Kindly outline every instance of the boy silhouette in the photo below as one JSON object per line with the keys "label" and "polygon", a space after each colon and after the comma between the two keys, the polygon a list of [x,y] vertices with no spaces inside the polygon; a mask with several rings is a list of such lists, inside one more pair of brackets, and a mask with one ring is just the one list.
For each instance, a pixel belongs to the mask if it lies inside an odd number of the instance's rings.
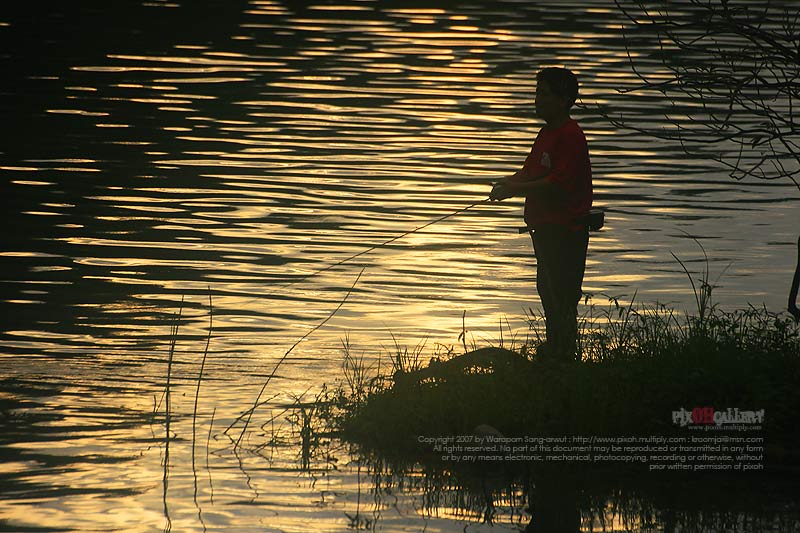
{"label": "boy silhouette", "polygon": [[489,198],[497,201],[514,196],[525,196],[524,220],[531,232],[537,265],[537,288],[545,314],[546,330],[546,343],[537,350],[537,357],[565,361],[574,359],[576,352],[577,328],[577,306],[582,294],[581,286],[583,278],[588,244],[588,227],[581,219],[588,214],[592,204],[591,168],[586,140],[583,132],[576,121],[570,117],[570,110],[578,95],[578,80],[570,70],[563,68],[545,68],[538,73],[535,103],[536,115],[545,121],[522,168],[513,175],[495,183]]}

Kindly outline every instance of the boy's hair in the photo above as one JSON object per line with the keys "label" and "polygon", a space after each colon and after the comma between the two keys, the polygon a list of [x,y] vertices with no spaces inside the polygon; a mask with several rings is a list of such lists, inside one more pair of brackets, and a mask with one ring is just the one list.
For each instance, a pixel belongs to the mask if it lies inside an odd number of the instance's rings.
{"label": "boy's hair", "polygon": [[537,75],[537,83],[545,83],[557,94],[564,99],[567,105],[567,111],[571,108],[578,96],[578,80],[574,73],[565,68],[555,67],[549,67],[541,70]]}

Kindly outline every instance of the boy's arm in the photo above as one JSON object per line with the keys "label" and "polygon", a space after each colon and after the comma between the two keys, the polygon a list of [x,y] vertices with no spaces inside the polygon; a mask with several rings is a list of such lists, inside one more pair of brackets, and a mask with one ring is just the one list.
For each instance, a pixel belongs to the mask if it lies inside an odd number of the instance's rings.
{"label": "boy's arm", "polygon": [[562,201],[568,196],[574,193],[577,186],[577,178],[581,173],[581,165],[584,160],[588,165],[586,140],[582,132],[578,131],[569,139],[561,144],[557,154],[550,154],[555,164],[541,174],[529,177],[526,172],[524,167],[512,176],[501,180],[496,183],[490,195],[491,200],[501,200],[514,196],[540,196],[556,202]]}
{"label": "boy's arm", "polygon": [[510,177],[502,179],[494,184],[493,188],[490,194],[490,199],[498,201],[515,196],[521,196],[538,195],[554,197],[563,194],[562,188],[546,178],[549,172],[536,176],[531,179],[525,178],[522,169]]}

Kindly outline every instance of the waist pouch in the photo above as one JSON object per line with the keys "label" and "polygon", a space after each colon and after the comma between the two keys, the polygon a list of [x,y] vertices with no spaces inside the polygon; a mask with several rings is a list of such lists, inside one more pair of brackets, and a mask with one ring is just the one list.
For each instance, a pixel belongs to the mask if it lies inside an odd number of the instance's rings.
{"label": "waist pouch", "polygon": [[576,219],[576,222],[587,226],[589,231],[599,231],[604,225],[604,210],[599,208],[594,209],[590,209],[588,213],[585,215]]}
{"label": "waist pouch", "polygon": [[[585,225],[589,231],[599,231],[604,225],[604,210],[601,208],[595,208],[590,210],[584,215],[574,220],[578,224]],[[528,232],[534,229],[532,226],[527,226],[518,230],[520,234]]]}

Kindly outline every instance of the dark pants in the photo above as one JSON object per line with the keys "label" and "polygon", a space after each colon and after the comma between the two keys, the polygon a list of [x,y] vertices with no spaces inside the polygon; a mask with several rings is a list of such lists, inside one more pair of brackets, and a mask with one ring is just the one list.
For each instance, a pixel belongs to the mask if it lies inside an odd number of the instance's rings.
{"label": "dark pants", "polygon": [[546,225],[538,228],[531,233],[537,264],[537,288],[545,314],[547,346],[546,355],[562,359],[573,359],[576,351],[577,329],[577,306],[582,294],[581,288],[585,266],[589,235],[586,229],[575,231],[560,225]]}

